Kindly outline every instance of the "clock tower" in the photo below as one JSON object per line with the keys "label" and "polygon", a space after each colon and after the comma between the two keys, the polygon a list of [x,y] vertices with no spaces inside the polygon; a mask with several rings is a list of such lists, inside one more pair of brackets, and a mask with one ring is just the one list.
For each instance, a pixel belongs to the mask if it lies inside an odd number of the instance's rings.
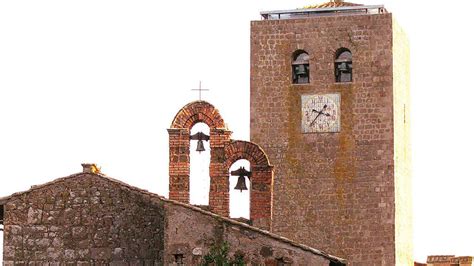
{"label": "clock tower", "polygon": [[250,96],[251,124],[251,141],[259,144],[266,152],[274,166],[274,185],[272,223],[273,232],[347,259],[349,265],[413,265],[412,250],[410,157],[409,120],[409,51],[407,37],[384,7],[379,5],[368,6],[337,1],[301,9],[261,12],[262,20],[251,23],[251,91]]}

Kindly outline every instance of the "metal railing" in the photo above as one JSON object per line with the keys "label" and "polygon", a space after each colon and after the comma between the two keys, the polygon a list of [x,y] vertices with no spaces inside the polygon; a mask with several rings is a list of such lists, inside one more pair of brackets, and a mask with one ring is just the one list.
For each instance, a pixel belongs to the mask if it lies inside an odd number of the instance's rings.
{"label": "metal railing", "polygon": [[299,18],[315,16],[341,15],[354,13],[365,14],[380,14],[388,12],[383,5],[363,5],[361,6],[333,7],[327,8],[300,9],[288,10],[264,11],[260,12],[260,14],[264,20],[273,20],[284,19]]}

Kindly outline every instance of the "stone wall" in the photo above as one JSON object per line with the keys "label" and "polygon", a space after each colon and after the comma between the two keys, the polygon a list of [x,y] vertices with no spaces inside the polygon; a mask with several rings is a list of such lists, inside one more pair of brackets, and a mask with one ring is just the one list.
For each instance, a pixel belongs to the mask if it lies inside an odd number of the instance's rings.
{"label": "stone wall", "polygon": [[[392,47],[392,15],[387,14],[325,16],[297,19],[252,21],[251,26],[251,122],[251,141],[259,144],[266,152],[275,168],[272,231],[347,259],[350,265],[394,265],[396,261],[395,205],[394,162],[394,131]],[[341,97],[341,130],[337,133],[301,133],[301,94],[339,93]],[[349,49],[353,57],[353,83],[335,83],[334,62],[337,50],[343,47]],[[309,54],[310,84],[292,84],[291,56],[298,50],[304,50]],[[401,189],[397,197],[404,194]]]}
{"label": "stone wall", "polygon": [[[175,262],[175,254],[182,254],[185,265],[198,265],[202,258],[209,253],[210,247],[217,243],[228,243],[230,248],[228,257],[231,259],[236,255],[243,255],[246,265],[279,265],[278,261],[288,263],[284,265],[330,265],[331,261],[329,258],[308,247],[303,247],[291,241],[246,225],[205,212],[197,208],[191,208],[174,204],[166,204],[168,230],[165,236],[166,248],[164,253],[165,265],[169,265]],[[337,259],[331,265],[344,265],[342,264],[337,264]]]}
{"label": "stone wall", "polygon": [[47,263],[54,265],[69,263],[80,265],[106,265],[110,263],[121,265],[126,262],[132,265],[154,265],[162,263],[164,224],[164,213],[163,206],[126,187],[106,181],[102,177],[91,174],[80,174],[49,184],[35,188],[27,192],[12,196],[5,205],[4,265],[43,265]]}
{"label": "stone wall", "polygon": [[229,258],[233,258],[236,253],[242,255],[245,262],[254,265],[277,265],[278,261],[300,265],[343,265],[343,260],[312,248],[304,246],[257,228],[178,201],[170,200],[98,174],[90,173],[82,173],[59,179],[0,200],[0,204],[6,207],[4,258],[4,265],[93,265],[177,265],[181,261],[187,265],[199,265],[212,246],[229,243]]}

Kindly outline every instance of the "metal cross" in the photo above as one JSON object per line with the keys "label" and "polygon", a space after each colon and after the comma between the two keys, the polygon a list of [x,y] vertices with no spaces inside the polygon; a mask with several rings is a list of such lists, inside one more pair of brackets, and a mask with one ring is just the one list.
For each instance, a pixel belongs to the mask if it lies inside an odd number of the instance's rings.
{"label": "metal cross", "polygon": [[192,89],[192,91],[199,91],[199,101],[201,101],[201,95],[202,91],[209,91],[209,89],[202,89],[201,86],[201,81],[199,81],[199,89]]}

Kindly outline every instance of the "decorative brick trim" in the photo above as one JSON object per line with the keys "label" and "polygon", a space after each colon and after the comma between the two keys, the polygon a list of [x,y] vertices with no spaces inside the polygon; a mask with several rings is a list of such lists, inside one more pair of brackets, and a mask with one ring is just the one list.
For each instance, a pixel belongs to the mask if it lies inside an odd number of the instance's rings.
{"label": "decorative brick trim", "polygon": [[201,122],[206,123],[211,129],[216,128],[225,128],[225,124],[218,110],[211,104],[207,102],[203,101],[194,101],[184,106],[176,115],[171,124],[171,128],[182,128],[191,129],[194,124]]}
{"label": "decorative brick trim", "polygon": [[252,142],[239,140],[231,140],[225,148],[226,161],[226,165],[228,169],[236,161],[240,159],[245,159],[249,161],[253,167],[272,167],[269,162],[268,158],[266,154],[260,146]]}

